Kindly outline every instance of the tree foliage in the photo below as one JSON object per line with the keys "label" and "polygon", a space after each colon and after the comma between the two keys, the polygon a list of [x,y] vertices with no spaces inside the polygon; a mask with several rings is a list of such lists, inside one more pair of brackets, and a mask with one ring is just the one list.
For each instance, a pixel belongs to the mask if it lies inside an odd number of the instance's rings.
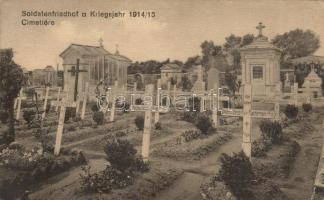
{"label": "tree foliage", "polygon": [[320,41],[319,36],[314,33],[313,31],[309,30],[296,29],[291,31],[290,31],[280,35],[275,36],[272,41],[272,43],[283,50],[283,55],[287,58],[294,58],[306,56],[314,53],[320,46]]}
{"label": "tree foliage", "polygon": [[9,114],[9,133],[5,137],[8,143],[13,142],[15,137],[14,128],[14,99],[17,97],[25,79],[21,67],[15,63],[12,59],[13,57],[13,53],[12,49],[5,49],[0,51],[0,95],[1,109],[6,110]]}

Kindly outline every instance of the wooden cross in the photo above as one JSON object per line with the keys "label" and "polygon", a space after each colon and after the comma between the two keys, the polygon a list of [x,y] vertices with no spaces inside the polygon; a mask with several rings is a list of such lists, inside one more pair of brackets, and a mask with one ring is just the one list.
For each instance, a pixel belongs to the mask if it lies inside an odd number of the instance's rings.
{"label": "wooden cross", "polygon": [[[142,151],[143,162],[148,162],[149,156],[150,142],[150,138],[152,123],[152,111],[151,109],[148,109],[146,110],[145,111],[144,131],[143,134]],[[151,84],[147,85],[146,86],[145,91],[145,95],[148,96],[152,96],[153,94],[153,85]]]}
{"label": "wooden cross", "polygon": [[263,30],[266,26],[263,25],[261,21],[257,27],[256,25],[256,29],[260,30],[259,31],[259,36],[262,36],[262,28]]}
{"label": "wooden cross", "polygon": [[24,100],[27,98],[22,95],[23,93],[23,88],[21,88],[20,91],[19,96],[15,99],[17,99],[17,107],[16,120],[19,120],[20,117],[21,105],[22,100]]}
{"label": "wooden cross", "polygon": [[78,88],[78,84],[79,74],[81,72],[87,72],[87,70],[81,70],[79,69],[80,61],[78,58],[77,61],[75,69],[73,65],[71,70],[69,70],[67,71],[72,73],[72,75],[75,75],[75,83],[74,87],[75,85],[74,92],[74,101],[77,101]]}
{"label": "wooden cross", "polygon": [[76,107],[76,102],[72,102],[67,100],[64,98],[63,97],[62,101],[54,101],[50,103],[54,106],[59,106],[61,107],[60,110],[59,118],[57,131],[56,135],[56,139],[54,151],[54,155],[59,155],[61,146],[63,130],[64,126],[64,122],[65,118],[66,107]]}
{"label": "wooden cross", "polygon": [[46,110],[48,98],[49,90],[50,89],[47,85],[46,89],[44,103],[43,108],[44,112],[43,112],[41,117],[43,121],[43,119],[44,119],[46,114]]}

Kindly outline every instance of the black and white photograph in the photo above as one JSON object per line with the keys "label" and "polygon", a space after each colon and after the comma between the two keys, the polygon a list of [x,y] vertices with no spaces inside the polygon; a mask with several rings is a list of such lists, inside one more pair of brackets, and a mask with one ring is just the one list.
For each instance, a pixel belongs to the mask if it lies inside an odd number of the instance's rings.
{"label": "black and white photograph", "polygon": [[0,0],[0,200],[324,200],[324,0],[88,0]]}

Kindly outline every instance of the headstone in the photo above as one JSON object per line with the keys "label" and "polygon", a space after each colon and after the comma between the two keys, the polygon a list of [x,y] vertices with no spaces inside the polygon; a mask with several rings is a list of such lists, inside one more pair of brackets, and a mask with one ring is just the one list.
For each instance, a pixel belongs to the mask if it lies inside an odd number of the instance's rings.
{"label": "headstone", "polygon": [[89,83],[87,81],[85,84],[85,90],[83,94],[83,100],[82,105],[81,116],[80,116],[82,120],[84,120],[86,108],[86,106],[88,94]]}
{"label": "headstone", "polygon": [[160,99],[161,83],[161,79],[158,79],[157,82],[156,102],[157,109],[155,113],[154,120],[155,123],[159,122],[159,115],[160,103]]}
{"label": "headstone", "polygon": [[214,125],[214,127],[217,127],[218,125],[218,114],[217,116],[218,108],[218,86],[217,81],[214,85],[213,94],[212,110],[212,118]]}
{"label": "headstone", "polygon": [[45,96],[43,108],[44,112],[42,114],[42,120],[45,118],[46,112],[47,103],[48,99],[49,87],[46,87]]}
{"label": "headstone", "polygon": [[243,109],[243,139],[242,148],[247,157],[251,158],[251,153],[252,149],[251,145],[252,141],[251,142],[252,123],[251,111],[252,105],[252,89],[251,85],[246,83],[244,86],[243,103],[244,104]]}
{"label": "headstone", "polygon": [[[150,109],[146,109],[145,112],[144,131],[143,135],[142,152],[143,161],[146,162],[149,160],[150,139],[150,138],[152,122],[152,110]],[[153,92],[153,85],[151,84],[145,86],[145,96],[152,96]]]}
{"label": "headstone", "polygon": [[202,66],[200,65],[198,66],[197,67],[197,79],[193,86],[193,91],[196,92],[200,92],[205,90],[205,84],[203,80],[203,73]]}

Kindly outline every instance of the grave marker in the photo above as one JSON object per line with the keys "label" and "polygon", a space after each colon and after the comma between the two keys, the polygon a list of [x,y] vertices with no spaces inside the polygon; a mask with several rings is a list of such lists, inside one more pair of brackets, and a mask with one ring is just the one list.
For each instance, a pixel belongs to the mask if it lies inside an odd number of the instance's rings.
{"label": "grave marker", "polygon": [[[150,108],[145,110],[144,127],[143,137],[142,148],[142,153],[143,161],[146,162],[149,160],[149,154],[150,142],[150,138],[152,122],[152,111]],[[145,96],[151,96],[152,98],[153,90],[153,85],[151,84],[145,86]]]}
{"label": "grave marker", "polygon": [[116,102],[115,98],[116,98],[114,93],[116,92],[118,84],[118,81],[115,81],[115,87],[112,93],[113,93],[111,96],[112,107],[110,113],[110,121],[113,122],[114,120],[115,110]]}
{"label": "grave marker", "polygon": [[27,98],[22,96],[23,92],[23,88],[21,88],[20,91],[19,96],[17,98],[17,105],[18,103],[17,107],[16,120],[19,120],[20,119],[21,105],[21,101],[26,99]]}
{"label": "grave marker", "polygon": [[66,107],[76,107],[76,102],[72,102],[67,100],[64,98],[63,97],[62,101],[56,101],[52,102],[52,105],[59,106],[61,107],[60,110],[58,125],[56,136],[55,146],[54,151],[54,155],[59,155],[61,146],[62,136],[63,132],[64,124],[65,117]]}
{"label": "grave marker", "polygon": [[217,116],[218,108],[218,93],[219,95],[218,88],[217,80],[215,84],[214,85],[213,92],[213,96],[212,100],[213,98],[212,107],[212,118],[214,125],[214,127],[217,127],[218,125],[218,114]]}
{"label": "grave marker", "polygon": [[[59,86],[57,96],[57,101],[61,100],[60,99],[61,86],[60,88]],[[58,104],[55,108],[56,113],[58,110]]]}
{"label": "grave marker", "polygon": [[41,117],[43,121],[44,117],[45,119],[46,111],[47,104],[48,98],[49,88],[47,85],[46,89],[44,103],[43,108],[44,112],[43,112]]}
{"label": "grave marker", "polygon": [[80,116],[82,120],[84,120],[86,108],[86,106],[88,94],[89,83],[87,81],[85,84],[85,90],[83,94],[83,100],[82,105],[81,116]]}
{"label": "grave marker", "polygon": [[161,83],[161,79],[158,79],[157,82],[156,102],[157,109],[155,113],[154,120],[155,123],[159,122],[159,117],[160,103],[160,99]]}
{"label": "grave marker", "polygon": [[243,100],[243,105],[244,103],[243,110],[243,135],[242,148],[247,157],[251,158],[251,142],[252,122],[251,114],[252,102],[252,89],[251,84],[246,84],[244,85]]}

